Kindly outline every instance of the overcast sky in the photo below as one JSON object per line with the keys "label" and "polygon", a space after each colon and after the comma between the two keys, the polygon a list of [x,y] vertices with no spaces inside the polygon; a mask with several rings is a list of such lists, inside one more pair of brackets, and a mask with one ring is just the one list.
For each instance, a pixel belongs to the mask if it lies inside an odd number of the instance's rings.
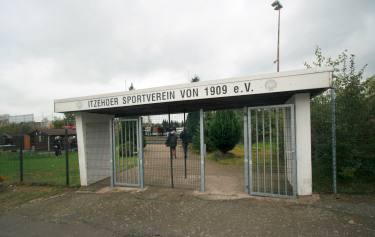
{"label": "overcast sky", "polygon": [[[203,80],[209,80],[271,72],[277,70],[275,65],[277,36],[277,13],[270,6],[271,1],[228,0],[224,1],[214,0],[165,1],[161,0],[138,1],[75,1],[34,1],[0,0],[0,114],[19,114],[34,113],[38,119],[42,114],[51,117],[54,99],[125,90],[125,80],[128,88],[132,81],[136,89],[187,82],[196,73]],[[312,60],[314,48],[319,45],[327,56],[335,56],[346,49],[355,54],[359,65],[368,64],[366,76],[375,74],[375,0],[328,0],[305,1],[297,0],[280,0],[284,6],[281,13],[281,70],[291,70],[304,68],[303,63]]]}

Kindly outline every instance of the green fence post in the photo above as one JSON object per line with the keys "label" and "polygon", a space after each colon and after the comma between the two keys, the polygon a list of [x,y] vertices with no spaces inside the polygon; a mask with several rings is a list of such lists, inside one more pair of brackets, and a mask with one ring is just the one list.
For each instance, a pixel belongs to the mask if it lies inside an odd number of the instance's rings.
{"label": "green fence post", "polygon": [[23,175],[24,170],[23,163],[23,133],[21,130],[21,134],[19,138],[19,146],[20,150],[19,148],[20,154],[19,152],[20,162],[20,182],[23,182],[23,177],[24,173]]}
{"label": "green fence post", "polygon": [[69,186],[69,148],[68,135],[68,131],[69,130],[65,129],[65,151],[66,167],[66,185]]}

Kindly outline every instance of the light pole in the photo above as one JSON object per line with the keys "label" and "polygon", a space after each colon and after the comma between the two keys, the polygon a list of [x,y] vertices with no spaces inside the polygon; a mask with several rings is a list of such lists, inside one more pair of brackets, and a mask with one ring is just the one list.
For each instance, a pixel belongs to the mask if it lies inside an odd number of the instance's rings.
{"label": "light pole", "polygon": [[281,10],[283,6],[281,4],[278,0],[275,0],[271,5],[274,9],[274,10],[278,11],[278,33],[277,50],[277,58],[274,62],[274,63],[277,62],[277,72],[279,72],[280,64],[279,46],[280,42],[280,10]]}

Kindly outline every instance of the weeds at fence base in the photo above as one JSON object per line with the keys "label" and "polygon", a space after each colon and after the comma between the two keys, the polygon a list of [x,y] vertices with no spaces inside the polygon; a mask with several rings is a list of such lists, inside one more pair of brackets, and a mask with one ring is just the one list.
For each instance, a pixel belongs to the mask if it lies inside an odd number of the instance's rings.
{"label": "weeds at fence base", "polygon": [[[313,193],[332,193],[332,170],[330,160],[319,160],[312,160],[313,182]],[[337,184],[338,193],[343,194],[375,194],[375,182],[358,178],[358,177],[351,179],[344,179],[338,175]]]}
{"label": "weeds at fence base", "polygon": [[2,212],[32,201],[32,200],[43,199],[66,192],[71,191],[76,189],[73,188],[69,188],[61,186],[57,186],[25,185],[8,185],[6,186],[3,182],[3,189],[0,193],[0,212]]}

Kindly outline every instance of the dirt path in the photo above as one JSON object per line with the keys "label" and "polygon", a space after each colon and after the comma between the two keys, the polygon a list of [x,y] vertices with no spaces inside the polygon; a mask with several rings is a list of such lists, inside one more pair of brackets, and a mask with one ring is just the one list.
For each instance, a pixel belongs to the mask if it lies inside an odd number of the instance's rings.
{"label": "dirt path", "polygon": [[76,192],[72,191],[50,197],[32,201],[18,207],[0,213],[0,236],[146,236],[213,236],[217,237],[240,236],[365,236],[375,236],[375,196],[342,196],[339,200],[332,196],[323,196],[320,200],[314,201],[251,198],[235,200],[208,200],[189,191],[153,188],[149,188],[143,191],[90,192]]}
{"label": "dirt path", "polygon": [[244,194],[244,171],[242,166],[226,165],[222,165],[217,163],[217,162],[206,159],[206,188],[208,193],[216,194],[231,195]]}
{"label": "dirt path", "polygon": [[[206,159],[206,189],[208,193],[230,195],[240,194],[244,192],[244,172],[242,166],[221,165],[216,162]],[[148,144],[144,150],[145,161],[144,166],[145,184],[148,185],[170,187],[170,178],[171,180],[170,169],[169,148],[162,144]],[[176,148],[177,159],[173,159],[174,185],[178,188],[185,188],[199,190],[200,186],[200,155],[189,151],[187,162],[187,177],[184,176],[184,154],[181,144]]]}

